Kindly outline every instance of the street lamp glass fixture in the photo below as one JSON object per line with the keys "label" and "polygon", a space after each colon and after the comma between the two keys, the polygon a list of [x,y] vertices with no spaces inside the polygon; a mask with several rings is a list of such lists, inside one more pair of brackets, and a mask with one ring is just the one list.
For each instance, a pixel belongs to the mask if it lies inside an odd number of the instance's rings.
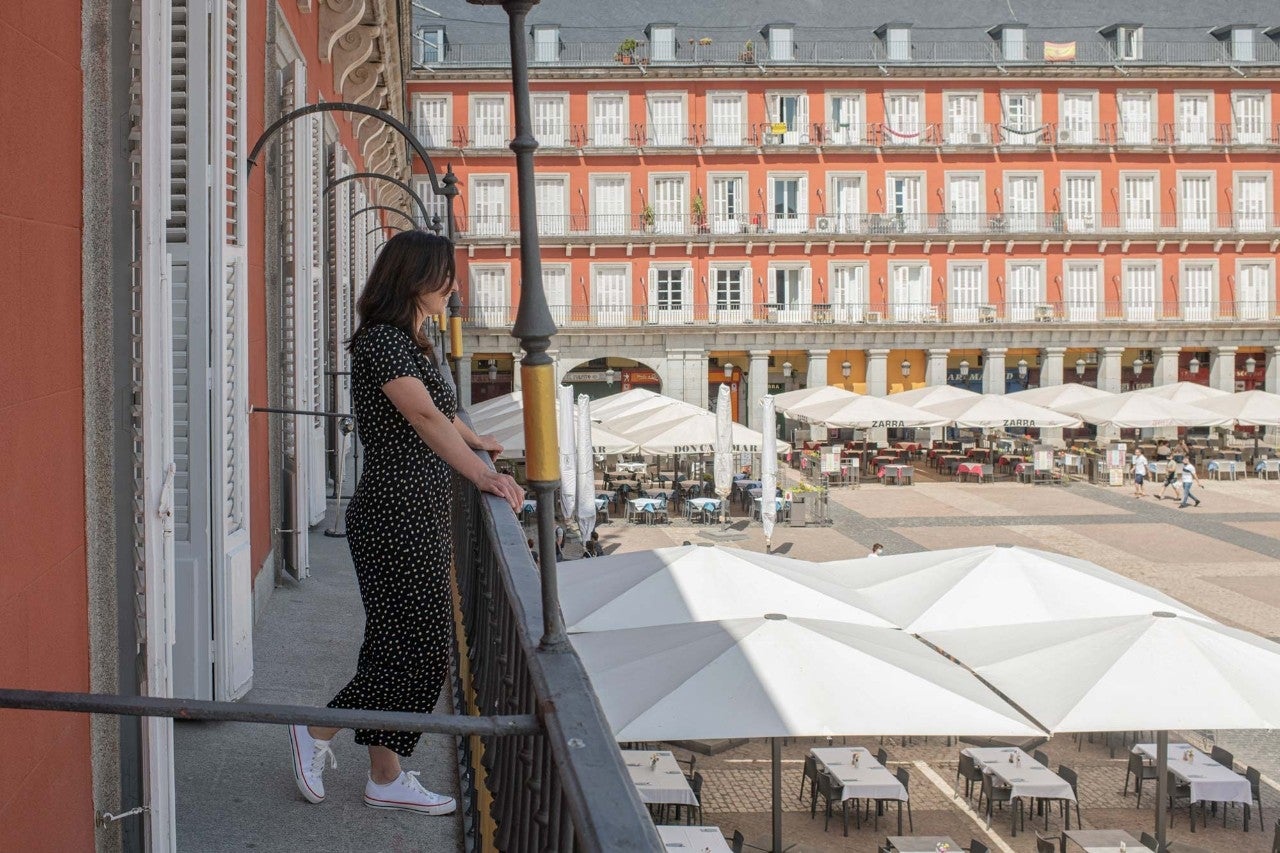
{"label": "street lamp glass fixture", "polygon": [[842,375],[846,380],[850,377],[852,369],[851,363],[847,361],[844,361],[841,366]]}
{"label": "street lamp glass fixture", "polygon": [[726,362],[723,366],[723,376],[726,381],[731,381],[733,377],[734,367],[732,363]]}
{"label": "street lamp glass fixture", "polygon": [[1201,363],[1196,357],[1192,357],[1188,365],[1190,373],[1194,375],[1198,374],[1200,369]]}
{"label": "street lamp glass fixture", "polygon": [[911,364],[909,360],[905,359],[901,363],[901,372],[903,377],[909,377],[911,372]]}
{"label": "street lamp glass fixture", "polygon": [[1075,369],[1078,377],[1083,377],[1086,369],[1086,361],[1082,358],[1078,358],[1075,363]]}
{"label": "street lamp glass fixture", "polygon": [[1250,374],[1255,372],[1257,365],[1257,360],[1251,356],[1245,360],[1244,366],[1245,371]]}
{"label": "street lamp glass fixture", "polygon": [[612,386],[615,380],[616,374],[615,370],[611,367],[605,370],[605,380],[607,385]]}
{"label": "street lamp glass fixture", "polygon": [[1140,358],[1135,358],[1132,364],[1133,371],[1136,377],[1142,373],[1144,366],[1144,361]]}
{"label": "street lamp glass fixture", "polygon": [[498,374],[498,368],[495,360],[490,360],[488,367],[488,375],[490,382],[496,382]]}
{"label": "street lamp glass fixture", "polygon": [[793,371],[793,365],[789,362],[784,362],[782,365],[783,374],[784,378],[788,379],[792,377]]}
{"label": "street lamp glass fixture", "polygon": [[1028,362],[1024,359],[1020,359],[1017,364],[1017,371],[1020,378],[1024,379],[1027,377],[1029,368]]}
{"label": "street lamp glass fixture", "polygon": [[963,380],[968,377],[970,370],[970,363],[966,360],[962,360],[959,364],[959,374]]}

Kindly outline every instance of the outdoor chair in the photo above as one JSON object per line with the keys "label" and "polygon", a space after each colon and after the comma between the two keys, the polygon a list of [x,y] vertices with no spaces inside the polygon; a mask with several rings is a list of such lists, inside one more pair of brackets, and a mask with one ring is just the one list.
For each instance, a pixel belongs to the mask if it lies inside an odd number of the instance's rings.
{"label": "outdoor chair", "polygon": [[696,805],[689,805],[686,817],[686,825],[694,825],[693,817],[696,810],[697,816],[697,825],[702,824],[702,806],[701,806],[703,782],[703,775],[699,772],[694,772],[690,785],[697,803]]}
{"label": "outdoor chair", "polygon": [[806,784],[809,790],[809,794],[812,802],[815,795],[815,790],[817,782],[817,770],[816,759],[811,755],[805,755],[803,771],[799,792],[797,797],[798,801],[803,802]]}
{"label": "outdoor chair", "polygon": [[745,839],[741,831],[735,830],[731,839],[730,840],[730,850],[734,853],[743,853],[745,845]]}
{"label": "outdoor chair", "polygon": [[972,838],[968,849],[968,853],[989,853],[989,848],[981,842]]}
{"label": "outdoor chair", "polygon": [[847,806],[848,802],[841,798],[843,790],[842,786],[825,772],[819,770],[817,778],[816,789],[817,795],[811,803],[811,819],[815,817],[818,798],[823,801],[824,813],[824,832],[828,831],[833,805],[838,802],[841,806],[844,837],[848,835],[848,815]]}
{"label": "outdoor chair", "polygon": [[979,801],[979,809],[984,797],[987,803],[986,812],[987,823],[989,827],[993,817],[993,808],[995,803],[1016,805],[1018,809],[1017,817],[1025,829],[1025,814],[1021,800],[1013,802],[1011,795],[1011,788],[1003,786],[995,786],[993,774],[984,774]]}
{"label": "outdoor chair", "polygon": [[1275,824],[1272,844],[1271,853],[1280,853],[1280,819],[1278,819]]}
{"label": "outdoor chair", "polygon": [[[1265,828],[1265,819],[1263,813],[1263,806],[1261,801],[1260,790],[1261,774],[1257,767],[1246,767],[1245,775],[1250,785],[1252,801],[1256,801],[1258,806],[1258,821],[1259,827]],[[1248,809],[1246,806],[1246,827],[1248,818]]]}
{"label": "outdoor chair", "polygon": [[1038,749],[1033,752],[1033,759],[1040,764],[1046,767],[1049,767],[1049,759],[1046,752]]}
{"label": "outdoor chair", "polygon": [[1036,835],[1036,853],[1057,853],[1057,846],[1052,839],[1042,836],[1037,830]]}
{"label": "outdoor chair", "polygon": [[691,752],[687,759],[676,758],[677,765],[687,765],[687,770],[683,771],[686,778],[691,784],[697,760],[697,755]]}
{"label": "outdoor chair", "polygon": [[1215,745],[1211,749],[1211,758],[1228,769],[1234,769],[1234,757],[1231,752],[1219,746]]}
{"label": "outdoor chair", "polygon": [[1144,780],[1156,780],[1156,768],[1152,765],[1147,763],[1142,755],[1138,753],[1130,752],[1128,762],[1123,795],[1127,796],[1130,775],[1134,778],[1134,786],[1137,797],[1137,808],[1141,808],[1142,787]]}
{"label": "outdoor chair", "polygon": [[[1068,783],[1075,798],[1074,804],[1076,811],[1078,826],[1083,826],[1079,808],[1078,777],[1077,772],[1069,766],[1060,764],[1057,771],[1059,776]],[[1070,829],[1070,812],[1072,805],[1072,800],[1059,800],[1060,815],[1065,811],[1065,828]],[[1047,827],[1048,816],[1046,813],[1046,829]]]}
{"label": "outdoor chair", "polygon": [[1148,850],[1157,851],[1158,841],[1150,833],[1143,831],[1140,835],[1140,841]]}
{"label": "outdoor chair", "polygon": [[1269,479],[1273,476],[1280,480],[1280,459],[1267,459],[1262,461],[1262,466],[1258,472],[1258,476],[1263,479]]}
{"label": "outdoor chair", "polygon": [[881,765],[886,767],[890,760],[889,755],[885,749],[882,747],[877,750],[876,758]]}
{"label": "outdoor chair", "polygon": [[974,783],[981,785],[984,775],[983,771],[977,765],[973,758],[961,751],[956,775],[956,788],[958,793],[960,780],[963,779],[965,788],[965,796],[967,800],[971,800]]}
{"label": "outdoor chair", "polygon": [[1194,803],[1191,798],[1190,784],[1183,782],[1171,771],[1167,771],[1167,782],[1168,800],[1167,807],[1169,811],[1169,827],[1173,825],[1175,812],[1174,807],[1175,800],[1187,799],[1188,813],[1191,824],[1191,832],[1195,831]]}

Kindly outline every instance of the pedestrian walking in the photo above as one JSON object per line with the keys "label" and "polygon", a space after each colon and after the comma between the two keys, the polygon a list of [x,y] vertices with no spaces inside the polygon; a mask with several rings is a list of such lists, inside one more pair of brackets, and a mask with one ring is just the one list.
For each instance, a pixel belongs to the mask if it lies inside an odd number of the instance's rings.
{"label": "pedestrian walking", "polygon": [[1162,485],[1160,493],[1155,496],[1157,500],[1163,499],[1168,489],[1173,486],[1175,490],[1175,498],[1177,493],[1177,488],[1176,484],[1179,480],[1183,463],[1189,459],[1189,450],[1185,442],[1180,440],[1176,446],[1172,449],[1169,455],[1173,462],[1167,466],[1165,478]]}
{"label": "pedestrian walking", "polygon": [[1192,494],[1192,487],[1193,481],[1196,486],[1201,486],[1194,463],[1188,458],[1183,463],[1181,469],[1181,481],[1183,492],[1183,498],[1178,508],[1186,508],[1188,501],[1194,502],[1196,507],[1200,506],[1201,501]]}
{"label": "pedestrian walking", "polygon": [[554,531],[555,549],[556,560],[559,562],[565,560],[564,551],[565,537],[566,535],[564,527],[557,524]]}
{"label": "pedestrian walking", "polygon": [[593,530],[587,542],[584,546],[584,557],[592,558],[602,556],[603,552],[600,543],[598,531]]}
{"label": "pedestrian walking", "polygon": [[1144,483],[1148,472],[1149,463],[1140,447],[1132,457],[1132,471],[1134,486],[1134,497],[1145,497]]}
{"label": "pedestrian walking", "polygon": [[[454,244],[442,237],[415,229],[392,236],[379,254],[356,306],[359,324],[348,345],[352,358],[353,406],[365,463],[358,486],[346,512],[347,536],[367,620],[354,678],[327,704],[331,708],[379,710],[425,714],[433,711],[449,668],[453,627],[450,582],[452,551],[451,500],[455,470],[482,491],[504,497],[515,512],[523,497],[515,481],[485,465],[472,449],[498,454],[502,447],[490,436],[478,436],[456,416],[457,399],[422,331],[426,318],[442,313],[455,286]],[[455,811],[455,800],[422,787],[416,771],[402,771],[399,758],[411,756],[421,733],[357,729],[354,741],[369,748],[370,768],[363,795],[366,806],[439,815]],[[295,782],[304,799],[315,804],[325,799],[323,772],[337,763],[330,744],[338,728],[295,725],[288,728]]]}

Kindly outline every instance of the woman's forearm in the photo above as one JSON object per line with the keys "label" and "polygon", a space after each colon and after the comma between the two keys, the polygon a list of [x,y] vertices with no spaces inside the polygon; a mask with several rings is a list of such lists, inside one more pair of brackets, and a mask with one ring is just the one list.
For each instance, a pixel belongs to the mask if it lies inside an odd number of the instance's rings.
{"label": "woman's forearm", "polygon": [[412,424],[419,437],[438,455],[455,470],[473,483],[478,482],[488,468],[475,453],[456,426],[457,421],[452,421],[437,409],[412,418]]}
{"label": "woman's forearm", "polygon": [[454,428],[468,446],[472,448],[479,449],[479,438],[475,432],[467,425],[461,417],[455,417],[451,422]]}

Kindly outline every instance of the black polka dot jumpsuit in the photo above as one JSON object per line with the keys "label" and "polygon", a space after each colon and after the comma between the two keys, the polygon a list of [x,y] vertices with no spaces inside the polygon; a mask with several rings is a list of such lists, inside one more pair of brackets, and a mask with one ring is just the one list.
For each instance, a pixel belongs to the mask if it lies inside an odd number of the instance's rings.
{"label": "black polka dot jumpsuit", "polygon": [[[451,468],[429,448],[381,390],[385,383],[406,375],[421,379],[438,409],[451,419],[456,415],[456,395],[431,358],[419,351],[409,333],[391,325],[370,326],[354,348],[352,367],[353,402],[359,438],[365,450],[365,467],[346,513],[347,534],[366,617],[365,633],[354,678],[331,700],[328,707],[425,713],[432,712],[448,671],[452,636],[451,563]],[[383,746],[409,757],[421,736],[415,732],[356,730],[356,744]]]}

